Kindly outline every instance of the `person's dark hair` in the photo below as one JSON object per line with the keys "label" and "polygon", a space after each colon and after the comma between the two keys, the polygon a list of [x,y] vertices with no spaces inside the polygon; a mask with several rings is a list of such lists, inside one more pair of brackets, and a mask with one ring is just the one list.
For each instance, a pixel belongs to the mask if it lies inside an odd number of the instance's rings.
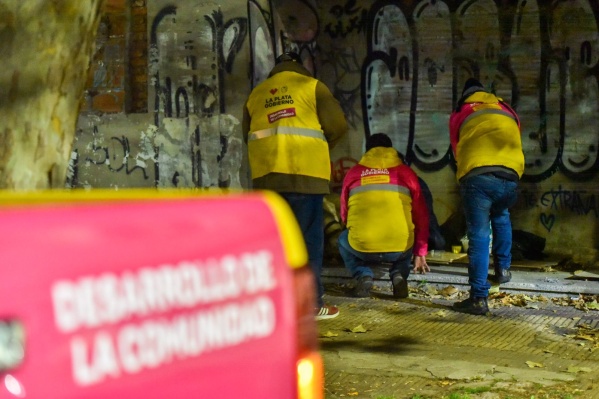
{"label": "person's dark hair", "polygon": [[300,55],[298,53],[294,52],[284,52],[276,58],[275,63],[275,65],[285,61],[291,61],[296,62],[302,64],[302,60]]}
{"label": "person's dark hair", "polygon": [[480,81],[474,78],[470,78],[465,82],[461,97],[464,98],[476,92],[483,91],[487,92],[486,91],[485,87],[482,85]]}
{"label": "person's dark hair", "polygon": [[377,133],[372,135],[367,138],[365,147],[366,151],[368,151],[373,148],[376,147],[392,147],[392,142],[390,138],[385,134],[383,133]]}
{"label": "person's dark hair", "polygon": [[487,92],[487,91],[480,81],[474,78],[469,78],[465,83],[461,96],[457,103],[455,111],[459,112],[461,108],[465,101],[468,97],[476,92]]}

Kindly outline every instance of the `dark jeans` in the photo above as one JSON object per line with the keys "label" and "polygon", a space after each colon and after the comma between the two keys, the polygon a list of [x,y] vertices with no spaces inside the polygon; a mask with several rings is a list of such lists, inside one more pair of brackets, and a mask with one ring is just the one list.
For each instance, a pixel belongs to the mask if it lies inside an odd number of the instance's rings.
{"label": "dark jeans", "polygon": [[508,208],[515,204],[517,197],[517,182],[510,181],[488,174],[467,177],[460,181],[460,190],[466,219],[469,244],[468,252],[469,260],[469,283],[471,287],[471,297],[487,297],[490,286],[488,281],[490,232],[489,223],[491,223],[493,235],[492,253],[498,267],[509,269],[511,262],[512,227]]}
{"label": "dark jeans", "polygon": [[306,244],[308,255],[310,265],[313,271],[317,293],[317,305],[321,308],[324,304],[323,298],[324,292],[324,288],[321,279],[321,274],[323,265],[324,249],[324,220],[323,201],[324,195],[318,194],[280,193],[290,206],[297,220],[303,235]]}
{"label": "dark jeans", "polygon": [[354,278],[358,279],[363,276],[368,276],[373,277],[374,275],[370,265],[377,264],[392,264],[389,268],[389,274],[391,279],[398,273],[407,280],[411,270],[412,248],[403,252],[392,252],[370,253],[361,252],[354,249],[350,246],[348,239],[348,231],[346,228],[340,235],[338,239],[338,243],[340,254],[344,261],[345,266],[350,272]]}

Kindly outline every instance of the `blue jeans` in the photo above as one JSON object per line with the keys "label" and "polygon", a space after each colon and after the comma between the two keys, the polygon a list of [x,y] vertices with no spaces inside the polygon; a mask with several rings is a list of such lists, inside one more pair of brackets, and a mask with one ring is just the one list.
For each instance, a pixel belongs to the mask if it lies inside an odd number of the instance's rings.
{"label": "blue jeans", "polygon": [[361,252],[354,249],[350,246],[348,239],[349,230],[345,229],[340,235],[338,239],[338,245],[340,254],[344,261],[345,265],[355,279],[365,276],[375,277],[369,265],[387,263],[391,263],[389,270],[389,274],[391,279],[398,273],[407,280],[411,270],[412,248],[402,252],[392,252],[370,253]]}
{"label": "blue jeans", "polygon": [[471,287],[470,297],[487,297],[490,286],[488,281],[490,232],[489,225],[491,223],[493,235],[492,252],[496,268],[509,269],[511,262],[512,230],[510,216],[508,208],[515,204],[517,197],[517,183],[487,174],[465,177],[460,182],[460,190],[467,227],[467,234],[469,242],[468,254],[469,258],[469,283]]}
{"label": "blue jeans", "polygon": [[279,193],[287,202],[290,206],[299,224],[307,248],[309,263],[313,272],[315,284],[317,291],[317,306],[321,308],[324,304],[323,296],[324,294],[324,288],[321,279],[321,274],[323,265],[324,249],[324,220],[323,201],[324,195],[320,194]]}

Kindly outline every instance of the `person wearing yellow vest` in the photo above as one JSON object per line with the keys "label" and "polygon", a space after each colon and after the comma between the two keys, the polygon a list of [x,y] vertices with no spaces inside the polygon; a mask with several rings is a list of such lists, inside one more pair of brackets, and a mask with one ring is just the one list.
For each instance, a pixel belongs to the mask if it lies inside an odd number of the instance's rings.
{"label": "person wearing yellow vest", "polygon": [[348,128],[344,113],[339,103],[324,83],[314,78],[303,65],[301,57],[296,53],[288,52],[280,55],[267,78],[253,89],[244,107],[242,129],[247,148],[253,188],[278,192],[289,204],[297,219],[305,240],[317,290],[317,306],[315,314],[317,320],[336,317],[339,313],[338,307],[324,305],[324,291],[321,276],[324,253],[324,222],[323,197],[330,192],[330,179],[331,171],[329,151],[346,135]]}
{"label": "person wearing yellow vest", "polygon": [[[457,165],[456,177],[458,179],[467,226],[470,294],[469,298],[453,304],[453,310],[471,314],[482,315],[489,313],[487,298],[490,287],[488,277],[498,283],[505,283],[511,280],[510,266],[511,262],[512,230],[509,209],[517,201],[517,185],[524,172],[524,157],[521,140],[520,120],[515,111],[500,98],[487,91],[477,79],[470,78],[465,83],[461,98],[449,119],[450,142]],[[489,262],[490,224],[493,233],[492,251],[494,275],[488,276]]]}
{"label": "person wearing yellow vest", "polygon": [[392,146],[391,140],[385,133],[378,133],[368,137],[365,147],[366,151],[359,163],[350,169],[344,178],[340,200],[341,212],[341,219],[347,228],[340,235],[338,239],[339,251],[346,267],[357,282],[353,295],[359,297],[368,297],[373,284],[373,273],[371,265],[388,264],[394,298],[405,298],[409,296],[408,281],[412,259],[414,260],[414,271],[424,273],[429,271],[426,259],[429,231],[429,213],[417,175],[410,167],[403,163],[398,153]]}

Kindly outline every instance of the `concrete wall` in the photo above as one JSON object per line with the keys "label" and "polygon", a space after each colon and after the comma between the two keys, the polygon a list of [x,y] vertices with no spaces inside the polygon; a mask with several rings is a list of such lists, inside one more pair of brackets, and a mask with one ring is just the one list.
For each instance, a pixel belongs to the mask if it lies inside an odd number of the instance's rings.
{"label": "concrete wall", "polygon": [[547,238],[546,252],[572,256],[583,261],[597,260],[599,207],[598,169],[599,123],[598,59],[599,1],[575,0],[554,2],[470,0],[456,1],[269,0],[221,2],[145,0],[110,0],[98,38],[98,50],[78,126],[70,178],[70,186],[248,187],[247,162],[239,124],[243,105],[252,85],[263,79],[273,65],[273,58],[285,48],[301,52],[305,64],[329,86],[344,107],[350,126],[350,135],[332,154],[332,188],[338,190],[346,170],[360,158],[366,135],[386,131],[434,193],[436,211],[441,223],[461,213],[446,121],[466,79],[474,75],[514,106],[521,117],[526,166],[519,202],[513,210],[514,227]]}

